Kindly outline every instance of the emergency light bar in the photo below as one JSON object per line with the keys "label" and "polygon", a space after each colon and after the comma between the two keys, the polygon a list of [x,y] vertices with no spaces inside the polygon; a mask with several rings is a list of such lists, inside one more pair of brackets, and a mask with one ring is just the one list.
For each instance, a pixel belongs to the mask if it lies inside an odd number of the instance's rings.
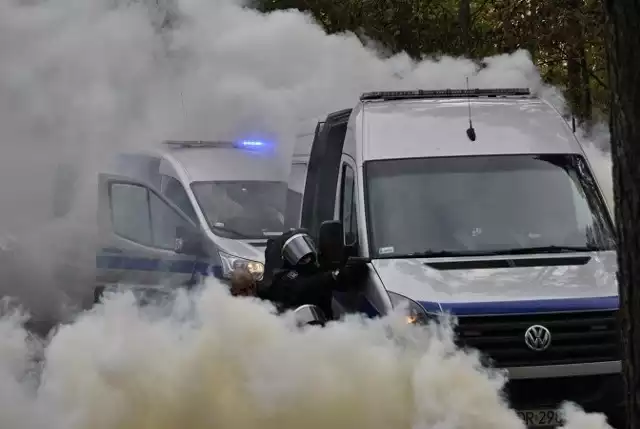
{"label": "emergency light bar", "polygon": [[258,149],[266,146],[266,143],[256,140],[251,140],[232,142],[234,141],[186,141],[168,140],[163,142],[166,145],[174,149],[191,148],[235,148]]}
{"label": "emergency light bar", "polygon": [[432,90],[391,91],[380,91],[363,93],[360,98],[361,101],[382,100],[419,99],[459,98],[474,97],[492,97],[515,96],[531,96],[529,88],[511,88],[479,89],[475,89],[454,89]]}

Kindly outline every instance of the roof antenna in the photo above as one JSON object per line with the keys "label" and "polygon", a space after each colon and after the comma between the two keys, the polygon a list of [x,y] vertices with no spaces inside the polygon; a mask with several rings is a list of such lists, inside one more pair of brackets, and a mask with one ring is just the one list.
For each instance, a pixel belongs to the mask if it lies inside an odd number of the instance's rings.
{"label": "roof antenna", "polygon": [[469,127],[466,131],[468,137],[471,141],[475,141],[476,139],[476,135],[474,127],[473,129],[471,110],[471,105],[469,91],[469,79],[470,78],[466,77],[466,87],[468,94],[467,93],[468,109],[469,123]]}

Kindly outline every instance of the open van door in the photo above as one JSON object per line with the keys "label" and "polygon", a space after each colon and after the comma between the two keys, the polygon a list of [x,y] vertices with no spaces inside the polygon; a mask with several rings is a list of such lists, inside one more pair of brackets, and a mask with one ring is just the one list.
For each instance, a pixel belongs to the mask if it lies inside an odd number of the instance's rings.
{"label": "open van door", "polygon": [[189,284],[193,277],[197,261],[206,258],[204,250],[204,235],[184,213],[148,184],[126,177],[100,174],[98,186],[98,223],[101,247],[96,258],[97,277],[95,282],[100,286],[116,284],[137,287],[172,288]]}
{"label": "open van door", "polygon": [[348,122],[353,109],[346,109],[329,114],[325,121],[318,123],[316,130],[309,160],[305,188],[301,218],[301,226],[307,229],[315,236],[322,221],[334,219],[335,193],[339,172],[340,163]]}

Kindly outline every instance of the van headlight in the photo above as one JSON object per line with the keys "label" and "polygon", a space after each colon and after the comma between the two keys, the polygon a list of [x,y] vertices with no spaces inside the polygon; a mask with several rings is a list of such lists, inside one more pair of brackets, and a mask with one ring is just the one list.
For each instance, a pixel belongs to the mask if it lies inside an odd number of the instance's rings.
{"label": "van headlight", "polygon": [[222,276],[228,279],[231,277],[231,273],[236,269],[247,269],[254,277],[258,281],[262,280],[264,272],[264,264],[260,262],[250,260],[227,254],[223,252],[219,252],[222,264]]}
{"label": "van headlight", "polygon": [[430,316],[422,306],[416,302],[405,296],[394,292],[388,291],[388,294],[392,304],[393,308],[402,307],[404,306],[406,314],[406,320],[408,324],[426,324],[432,319]]}

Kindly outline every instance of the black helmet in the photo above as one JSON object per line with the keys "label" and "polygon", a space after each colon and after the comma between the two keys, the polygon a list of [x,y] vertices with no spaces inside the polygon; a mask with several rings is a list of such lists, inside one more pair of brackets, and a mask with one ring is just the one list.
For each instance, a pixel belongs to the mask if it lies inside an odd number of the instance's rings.
{"label": "black helmet", "polygon": [[292,234],[283,242],[281,253],[283,261],[291,266],[296,266],[311,263],[315,263],[317,260],[317,251],[314,243],[310,236],[305,232],[300,231]]}

